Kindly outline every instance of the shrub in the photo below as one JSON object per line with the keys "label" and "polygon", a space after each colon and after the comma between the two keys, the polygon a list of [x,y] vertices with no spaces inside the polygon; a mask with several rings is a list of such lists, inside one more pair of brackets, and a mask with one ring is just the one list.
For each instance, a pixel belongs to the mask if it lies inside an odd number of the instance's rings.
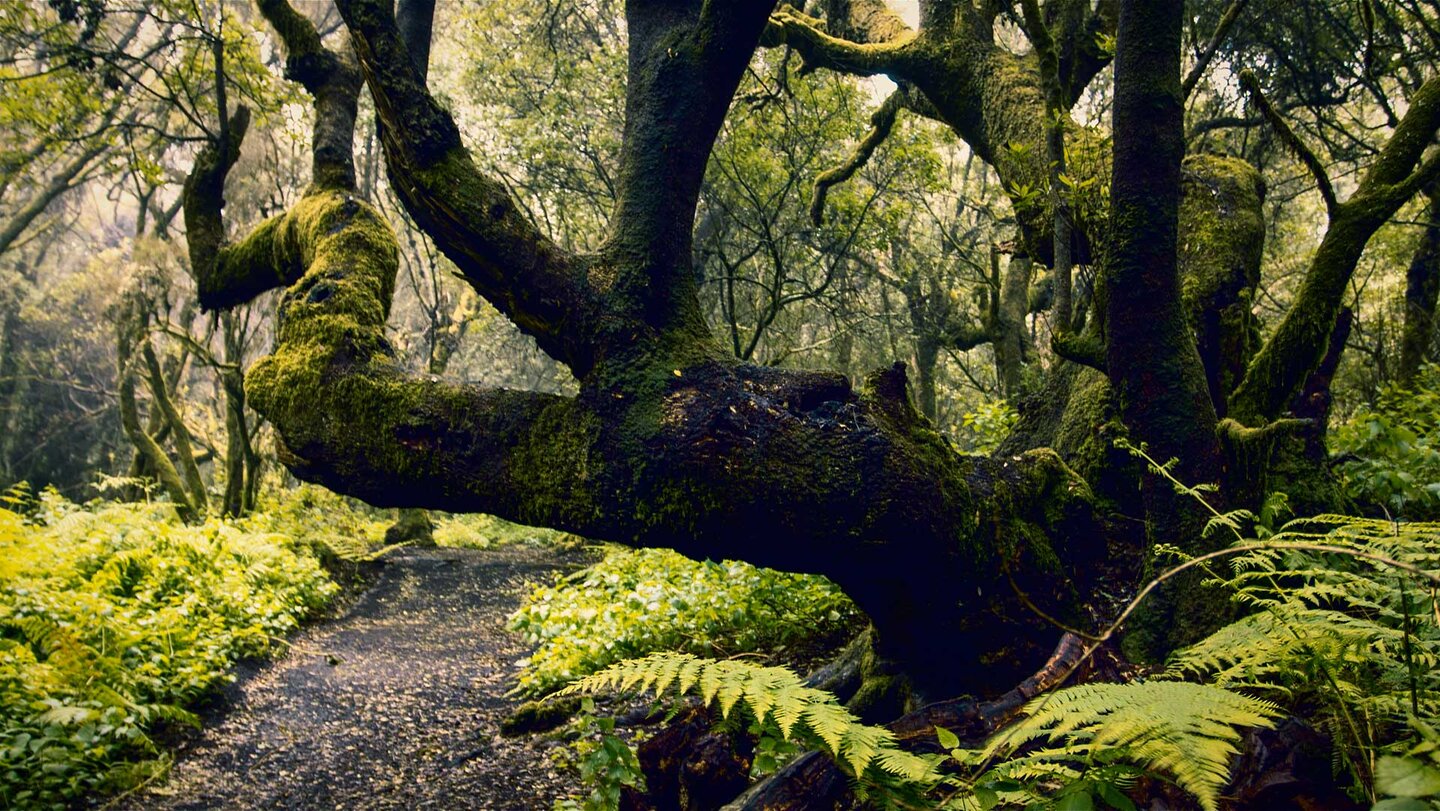
{"label": "shrub", "polygon": [[1390,387],[1383,391],[1374,408],[1363,411],[1332,430],[1331,444],[1342,460],[1338,469],[1348,494],[1368,510],[1416,520],[1440,520],[1440,364],[1422,368],[1411,388]]}
{"label": "shrub", "polygon": [[770,650],[806,639],[835,635],[859,618],[850,600],[831,582],[821,577],[783,573],[738,562],[695,562],[673,551],[612,549],[601,562],[581,572],[532,589],[508,625],[539,648],[521,663],[517,693],[543,694],[616,661],[660,650],[676,650],[708,655]]}
{"label": "shrub", "polygon": [[195,720],[183,708],[229,677],[228,670],[236,659],[267,653],[276,637],[294,630],[302,618],[326,605],[337,589],[294,535],[254,530],[254,522],[236,524],[213,520],[196,527],[180,525],[169,505],[74,505],[45,493],[32,517],[0,508],[0,807],[62,807],[80,797],[130,784],[163,767],[163,758],[150,736],[157,722]]}

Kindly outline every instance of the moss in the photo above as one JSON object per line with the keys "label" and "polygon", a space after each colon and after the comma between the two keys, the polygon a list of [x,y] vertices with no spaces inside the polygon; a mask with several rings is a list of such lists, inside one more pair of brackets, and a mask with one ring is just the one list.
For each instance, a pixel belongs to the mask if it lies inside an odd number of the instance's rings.
{"label": "moss", "polygon": [[580,711],[580,701],[577,697],[553,700],[538,700],[526,701],[500,722],[500,731],[503,736],[510,737],[551,731],[563,725]]}

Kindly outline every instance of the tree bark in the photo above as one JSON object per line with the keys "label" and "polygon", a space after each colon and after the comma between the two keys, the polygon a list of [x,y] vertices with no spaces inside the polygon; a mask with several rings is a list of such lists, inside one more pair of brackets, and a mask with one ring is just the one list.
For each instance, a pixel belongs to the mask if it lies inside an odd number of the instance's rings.
{"label": "tree bark", "polygon": [[[1158,461],[1178,460],[1176,475],[1190,485],[1219,482],[1222,453],[1216,433],[1217,417],[1181,299],[1177,237],[1184,142],[1180,63],[1184,0],[1121,0],[1115,66],[1114,133],[1110,259],[1105,278],[1106,373],[1114,386],[1124,423]],[[1202,595],[1198,577],[1163,592],[1148,604],[1133,646],[1153,655],[1163,653],[1177,641],[1198,638],[1218,624],[1215,595]],[[1145,517],[1151,540],[1172,543],[1191,553],[1206,551],[1201,531],[1206,518],[1191,497],[1176,493],[1167,480],[1151,474],[1144,484]]]}
{"label": "tree bark", "polygon": [[1428,199],[1425,226],[1406,275],[1405,308],[1402,332],[1401,357],[1397,374],[1398,381],[1403,387],[1412,384],[1422,364],[1435,360],[1436,320],[1437,297],[1440,297],[1440,187],[1432,184],[1424,191]]}

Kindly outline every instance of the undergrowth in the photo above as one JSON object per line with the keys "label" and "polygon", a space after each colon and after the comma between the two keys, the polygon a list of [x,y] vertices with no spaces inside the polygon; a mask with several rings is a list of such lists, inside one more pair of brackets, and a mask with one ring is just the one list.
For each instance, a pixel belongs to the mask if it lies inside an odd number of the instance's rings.
{"label": "undergrowth", "polygon": [[1292,522],[1266,541],[1231,557],[1232,574],[1217,579],[1244,607],[1247,615],[1198,643],[1173,655],[1168,673],[1260,694],[1303,712],[1309,722],[1327,732],[1336,744],[1337,757],[1357,799],[1373,800],[1377,761],[1387,754],[1399,754],[1412,742],[1408,720],[1440,718],[1440,626],[1434,594],[1401,566],[1432,573],[1440,571],[1440,524],[1405,523],[1340,516],[1321,516]]}
{"label": "undergrowth", "polygon": [[200,526],[181,525],[169,504],[98,504],[82,507],[45,492],[25,515],[0,508],[0,808],[63,808],[81,798],[136,785],[163,771],[167,760],[152,736],[161,723],[194,723],[194,717],[183,708],[225,681],[236,659],[266,654],[305,617],[325,606],[337,590],[302,540],[303,525],[289,533],[263,530],[261,526],[287,527],[287,519],[275,515],[233,523],[213,519]]}
{"label": "undergrowth", "polygon": [[[569,685],[560,694],[652,690],[657,697],[697,695],[729,721],[744,725],[761,740],[778,739],[827,754],[851,780],[857,796],[878,806],[977,809],[1022,805],[1091,808],[1096,797],[1122,809],[1129,802],[1116,786],[1147,773],[1165,776],[1195,797],[1203,809],[1213,810],[1228,776],[1230,761],[1238,751],[1241,727],[1268,726],[1279,711],[1275,705],[1212,686],[1175,682],[1083,685],[1060,690],[1029,702],[1018,723],[996,734],[984,748],[963,750],[954,734],[937,727],[937,737],[949,756],[916,754],[900,748],[891,730],[862,723],[829,693],[809,687],[792,671],[735,660],[705,660],[687,654],[658,653],[618,663]],[[755,771],[770,766],[755,758]],[[618,787],[607,795],[618,799]]]}
{"label": "undergrowth", "polygon": [[602,561],[583,571],[533,588],[509,621],[509,627],[538,648],[520,663],[516,693],[531,695],[545,694],[613,662],[659,650],[674,650],[707,655],[730,655],[742,652],[769,652],[802,642],[835,637],[858,621],[858,611],[836,586],[822,577],[783,573],[740,562],[696,562],[669,550],[612,548]]}
{"label": "undergrowth", "polygon": [[1416,520],[1440,520],[1440,363],[1423,366],[1410,387],[1388,386],[1382,391],[1375,405],[1334,427],[1330,434],[1330,443],[1340,462],[1337,468],[1348,495],[1366,510]]}

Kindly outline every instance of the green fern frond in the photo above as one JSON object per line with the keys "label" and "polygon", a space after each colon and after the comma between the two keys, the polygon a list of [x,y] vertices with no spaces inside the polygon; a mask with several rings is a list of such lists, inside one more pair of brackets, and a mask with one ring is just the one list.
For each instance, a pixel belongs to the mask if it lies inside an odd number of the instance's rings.
{"label": "green fern frond", "polygon": [[1275,705],[1216,687],[1188,683],[1156,681],[1127,684],[1090,684],[1068,688],[1034,700],[1025,708],[1025,717],[1010,729],[996,736],[986,749],[990,756],[1010,751],[1040,738],[1064,746],[1031,754],[1017,761],[1013,768],[1029,770],[1026,776],[1037,776],[1053,766],[1075,761],[1084,755],[1105,752],[1106,756],[1130,760],[1174,777],[1179,786],[1194,795],[1205,809],[1215,809],[1219,792],[1228,780],[1230,761],[1237,752],[1240,735],[1236,727],[1268,727],[1280,711]]}
{"label": "green fern frond", "polygon": [[659,697],[673,686],[678,696],[696,692],[707,705],[716,705],[726,719],[741,706],[761,725],[773,726],[784,737],[802,745],[824,751],[847,773],[861,778],[888,775],[923,786],[940,779],[933,762],[898,748],[893,734],[887,729],[863,724],[827,692],[805,686],[798,676],[786,669],[733,660],[706,660],[685,653],[659,652],[641,659],[625,660],[576,681],[558,692],[557,696],[599,692],[613,689],[651,691]]}

